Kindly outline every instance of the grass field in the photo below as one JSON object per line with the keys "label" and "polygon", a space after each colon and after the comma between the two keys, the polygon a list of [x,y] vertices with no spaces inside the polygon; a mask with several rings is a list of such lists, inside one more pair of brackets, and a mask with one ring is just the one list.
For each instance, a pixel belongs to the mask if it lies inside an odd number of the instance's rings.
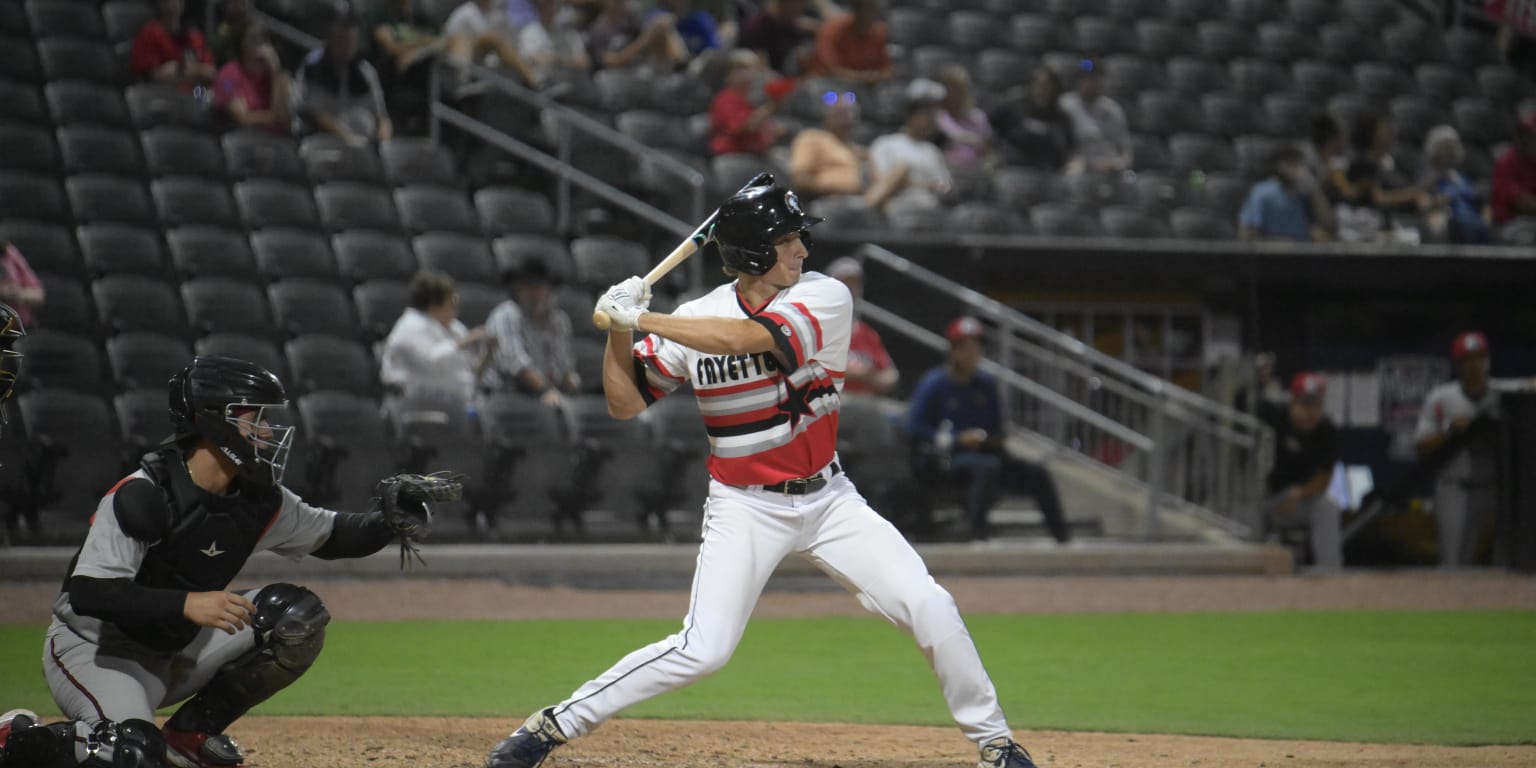
{"label": "grass field", "polygon": [[[1438,744],[1536,744],[1536,614],[1525,612],[1341,612],[1128,615],[978,616],[967,620],[1015,727]],[[326,653],[303,681],[256,711],[263,714],[358,715],[519,715],[557,700],[625,653],[676,630],[676,621],[447,621],[382,623],[338,622],[329,629]],[[908,638],[874,618],[764,619],[753,623],[729,668],[709,680],[637,707],[630,717],[828,721],[937,725],[950,722],[931,674]],[[0,626],[0,709],[21,706],[54,711],[39,671],[42,626]]]}

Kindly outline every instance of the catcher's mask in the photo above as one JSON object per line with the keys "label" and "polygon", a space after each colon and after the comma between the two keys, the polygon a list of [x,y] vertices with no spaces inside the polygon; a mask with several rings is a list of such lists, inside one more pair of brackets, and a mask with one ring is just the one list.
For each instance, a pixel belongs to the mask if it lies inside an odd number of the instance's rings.
{"label": "catcher's mask", "polygon": [[4,405],[13,393],[19,379],[24,355],[12,348],[15,342],[25,336],[25,330],[18,313],[9,305],[0,302],[0,425],[6,422]]}
{"label": "catcher's mask", "polygon": [[258,365],[234,358],[198,356],[191,365],[174,375],[169,383],[169,410],[178,437],[196,436],[208,440],[216,450],[236,466],[238,475],[246,481],[261,485],[275,485],[281,481],[294,436],[295,427],[275,423],[288,406],[285,390],[277,376]]}

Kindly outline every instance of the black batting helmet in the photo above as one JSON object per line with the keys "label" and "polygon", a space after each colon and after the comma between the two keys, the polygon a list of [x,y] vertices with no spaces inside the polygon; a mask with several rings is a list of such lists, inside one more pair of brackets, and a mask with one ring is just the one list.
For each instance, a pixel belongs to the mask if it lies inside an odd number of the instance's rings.
{"label": "black batting helmet", "polygon": [[809,228],[824,220],[806,215],[793,190],[771,183],[742,190],[732,197],[719,209],[709,238],[716,243],[725,266],[730,270],[756,276],[766,273],[778,261],[774,241],[792,232],[799,232],[806,238]]}
{"label": "black batting helmet", "polygon": [[269,417],[288,406],[285,389],[277,376],[258,365],[241,359],[198,355],[192,364],[173,375],[169,383],[169,411],[178,437],[196,436],[207,440],[236,467],[240,476],[250,482],[268,486],[280,482],[292,441],[295,428],[271,423]]}

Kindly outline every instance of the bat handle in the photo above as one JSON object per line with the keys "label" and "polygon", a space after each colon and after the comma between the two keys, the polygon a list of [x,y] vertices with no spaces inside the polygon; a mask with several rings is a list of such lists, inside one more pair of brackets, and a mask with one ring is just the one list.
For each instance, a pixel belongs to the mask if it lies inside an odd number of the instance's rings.
{"label": "bat handle", "polygon": [[609,329],[611,325],[611,319],[607,313],[599,310],[593,312],[592,323],[596,329],[605,331]]}

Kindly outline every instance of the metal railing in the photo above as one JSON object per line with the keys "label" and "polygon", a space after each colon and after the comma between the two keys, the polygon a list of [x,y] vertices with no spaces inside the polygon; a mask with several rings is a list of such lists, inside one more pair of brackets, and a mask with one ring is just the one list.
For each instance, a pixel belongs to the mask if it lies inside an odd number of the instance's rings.
{"label": "metal railing", "polygon": [[[1174,506],[1240,536],[1252,535],[1273,450],[1271,430],[1252,416],[1155,377],[990,298],[954,282],[878,246],[866,245],[857,253],[865,265],[921,284],[926,289],[949,298],[992,327],[993,360],[986,364],[1003,386],[1005,419],[1009,424],[1035,432],[1059,446],[1060,454],[1085,460],[1137,485],[1144,493],[1145,531],[1151,539],[1160,536],[1162,511]],[[860,305],[867,319],[932,349],[943,351],[949,346],[941,336],[867,300]]]}

